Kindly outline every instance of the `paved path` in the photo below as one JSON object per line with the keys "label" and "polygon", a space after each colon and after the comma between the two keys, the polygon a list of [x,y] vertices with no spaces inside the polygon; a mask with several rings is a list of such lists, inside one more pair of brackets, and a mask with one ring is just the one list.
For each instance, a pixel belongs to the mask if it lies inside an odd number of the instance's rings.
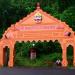
{"label": "paved path", "polygon": [[42,68],[38,69],[37,67],[36,69],[30,68],[31,69],[27,68],[1,68],[0,71],[0,75],[75,75],[75,69],[67,69],[53,68],[44,68],[46,69]]}

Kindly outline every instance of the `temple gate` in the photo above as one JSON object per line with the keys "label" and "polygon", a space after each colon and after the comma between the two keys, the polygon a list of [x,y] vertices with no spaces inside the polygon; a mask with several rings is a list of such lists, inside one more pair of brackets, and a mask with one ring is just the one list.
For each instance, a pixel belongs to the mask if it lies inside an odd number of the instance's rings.
{"label": "temple gate", "polygon": [[22,41],[29,41],[27,40],[31,41],[36,40],[34,41],[42,40],[40,41],[48,40],[46,41],[53,40],[53,41],[58,40],[60,42],[62,49],[62,65],[63,67],[67,67],[68,63],[67,58],[67,50],[66,50],[68,46],[68,45],[72,45],[74,50],[73,51],[73,64],[75,67],[75,45],[74,47],[75,43],[75,37],[74,32],[65,22],[61,22],[61,21],[55,18],[49,14],[48,14],[41,9],[38,3],[37,6],[37,7],[35,11],[31,13],[15,24],[13,24],[7,29],[3,35],[3,36],[0,40],[0,66],[1,68],[4,64],[4,60],[3,62],[4,57],[2,56],[4,56],[4,52],[3,50],[6,46],[8,47],[10,51],[9,52],[9,58],[8,65],[9,67],[13,67],[14,65],[14,50],[15,52],[14,46],[16,42],[17,41],[21,42]]}

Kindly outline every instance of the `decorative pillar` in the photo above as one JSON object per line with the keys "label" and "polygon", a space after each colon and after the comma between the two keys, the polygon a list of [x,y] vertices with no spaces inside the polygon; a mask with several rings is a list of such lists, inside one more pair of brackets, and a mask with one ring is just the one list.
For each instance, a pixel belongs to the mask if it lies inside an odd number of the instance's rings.
{"label": "decorative pillar", "polygon": [[75,68],[75,48],[74,46],[73,55],[73,65]]}
{"label": "decorative pillar", "polygon": [[14,47],[10,47],[9,59],[8,66],[9,67],[13,67],[14,65]]}
{"label": "decorative pillar", "polygon": [[68,63],[67,58],[67,52],[66,48],[67,50],[65,43],[62,49],[62,67],[67,67]]}
{"label": "decorative pillar", "polygon": [[3,49],[0,45],[0,67],[3,67]]}

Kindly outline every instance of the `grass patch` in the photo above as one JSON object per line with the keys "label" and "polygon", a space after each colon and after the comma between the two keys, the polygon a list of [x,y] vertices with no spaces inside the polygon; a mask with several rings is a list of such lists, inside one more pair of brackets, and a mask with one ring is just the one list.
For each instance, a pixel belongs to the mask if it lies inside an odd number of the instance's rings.
{"label": "grass patch", "polygon": [[61,59],[60,55],[62,54],[58,53],[59,54],[56,53],[52,53],[54,54],[45,55],[41,55],[41,56],[36,58],[35,60],[31,60],[27,57],[21,57],[20,54],[17,54],[15,58],[15,66],[19,66],[28,67],[52,67],[55,61],[60,57]]}

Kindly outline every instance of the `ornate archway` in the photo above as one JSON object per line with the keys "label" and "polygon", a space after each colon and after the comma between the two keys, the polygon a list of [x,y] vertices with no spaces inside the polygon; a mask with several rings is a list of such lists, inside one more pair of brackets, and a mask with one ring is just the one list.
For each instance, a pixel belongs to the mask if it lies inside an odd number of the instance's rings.
{"label": "ornate archway", "polygon": [[30,14],[26,17],[25,17],[21,20],[15,24],[11,25],[12,26],[8,28],[3,35],[2,39],[0,39],[0,60],[1,58],[0,62],[0,66],[3,66],[3,49],[6,45],[7,46],[10,48],[9,59],[8,65],[9,67],[13,67],[14,65],[14,46],[16,42],[17,41],[21,42],[22,41],[29,41],[27,40],[31,41],[36,40],[34,41],[42,40],[40,41],[48,40],[46,41],[53,40],[53,41],[58,40],[60,42],[62,49],[62,65],[63,67],[67,67],[68,63],[67,60],[66,49],[68,45],[68,44],[72,44],[74,48],[74,51],[72,52],[74,52],[73,57],[74,55],[73,62],[74,67],[75,65],[75,47],[74,47],[75,43],[75,36],[73,31],[65,22],[61,22],[61,21],[48,14],[41,9],[39,5],[38,5],[36,10]]}

